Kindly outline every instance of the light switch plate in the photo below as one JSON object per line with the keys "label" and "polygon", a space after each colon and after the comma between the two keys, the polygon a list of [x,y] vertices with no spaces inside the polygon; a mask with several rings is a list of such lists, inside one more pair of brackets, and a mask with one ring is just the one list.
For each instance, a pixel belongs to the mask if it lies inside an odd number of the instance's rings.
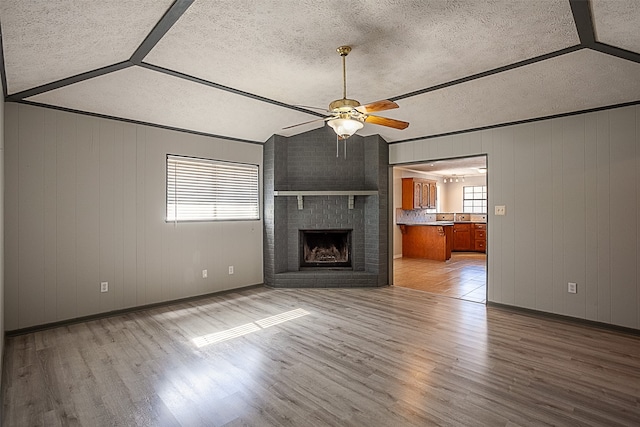
{"label": "light switch plate", "polygon": [[498,216],[502,216],[506,215],[506,206],[504,205],[496,205],[495,208],[495,215]]}

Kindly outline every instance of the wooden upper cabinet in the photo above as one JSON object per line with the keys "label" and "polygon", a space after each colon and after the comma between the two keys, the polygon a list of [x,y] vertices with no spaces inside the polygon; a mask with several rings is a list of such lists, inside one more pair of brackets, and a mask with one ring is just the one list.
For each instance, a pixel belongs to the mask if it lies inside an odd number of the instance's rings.
{"label": "wooden upper cabinet", "polygon": [[422,186],[420,182],[414,182],[413,185],[413,209],[417,209],[422,207]]}
{"label": "wooden upper cabinet", "polygon": [[429,208],[430,206],[429,202],[430,198],[430,184],[427,182],[422,182],[421,184],[422,192],[421,203],[421,207],[425,208]]}
{"label": "wooden upper cabinet", "polygon": [[411,210],[420,208],[421,193],[421,189],[420,185],[415,185],[413,178],[402,178],[402,210]]}
{"label": "wooden upper cabinet", "polygon": [[436,190],[436,181],[427,180],[416,178],[402,178],[402,209],[407,210],[426,208],[436,208],[436,201],[437,197]]}
{"label": "wooden upper cabinet", "polygon": [[437,194],[437,186],[436,181],[431,181],[427,184],[429,184],[429,207],[432,208],[436,208]]}

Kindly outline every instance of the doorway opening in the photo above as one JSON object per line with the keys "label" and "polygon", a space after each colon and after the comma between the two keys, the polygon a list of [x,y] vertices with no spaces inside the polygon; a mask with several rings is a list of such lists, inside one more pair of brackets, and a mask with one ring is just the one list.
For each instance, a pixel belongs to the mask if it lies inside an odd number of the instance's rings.
{"label": "doorway opening", "polygon": [[[488,204],[487,155],[434,160],[411,164],[394,165],[392,169],[393,183],[393,273],[392,283],[396,286],[416,289],[439,295],[485,304],[488,296],[487,270],[487,240]],[[445,261],[403,255],[403,247],[434,244],[431,240],[418,241],[412,240],[417,233],[407,233],[407,227],[451,227],[451,234],[439,233],[452,237],[449,243],[451,257]],[[415,190],[419,185],[410,186],[415,183],[436,183],[436,201],[428,206],[419,206],[412,202],[418,195]],[[403,187],[405,192],[414,187],[414,194],[403,194]]]}

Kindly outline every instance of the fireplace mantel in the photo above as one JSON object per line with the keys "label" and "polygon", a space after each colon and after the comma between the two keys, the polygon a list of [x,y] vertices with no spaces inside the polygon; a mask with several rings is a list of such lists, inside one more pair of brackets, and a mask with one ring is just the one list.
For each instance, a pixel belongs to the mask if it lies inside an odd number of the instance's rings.
{"label": "fireplace mantel", "polygon": [[354,204],[354,196],[363,196],[378,195],[378,190],[325,190],[327,191],[319,190],[318,191],[312,190],[288,190],[284,191],[273,191],[274,196],[293,196],[297,197],[298,205],[298,210],[303,210],[303,196],[348,196],[348,208],[353,210]]}

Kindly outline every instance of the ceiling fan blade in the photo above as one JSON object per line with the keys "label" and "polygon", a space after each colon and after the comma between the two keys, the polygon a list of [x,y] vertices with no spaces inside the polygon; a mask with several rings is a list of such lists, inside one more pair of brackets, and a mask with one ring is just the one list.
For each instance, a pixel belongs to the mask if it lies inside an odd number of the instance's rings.
{"label": "ceiling fan blade", "polygon": [[327,117],[325,118],[321,118],[308,121],[285,127],[282,128],[283,130],[312,123],[320,121],[325,121],[330,119],[333,117]]}
{"label": "ceiling fan blade", "polygon": [[370,115],[366,117],[365,122],[389,127],[402,130],[402,129],[406,129],[409,125],[409,123],[403,121],[377,116]]}
{"label": "ceiling fan blade", "polygon": [[359,106],[354,109],[364,114],[392,109],[399,108],[398,104],[392,101],[388,100],[382,100],[374,102],[368,104]]}

